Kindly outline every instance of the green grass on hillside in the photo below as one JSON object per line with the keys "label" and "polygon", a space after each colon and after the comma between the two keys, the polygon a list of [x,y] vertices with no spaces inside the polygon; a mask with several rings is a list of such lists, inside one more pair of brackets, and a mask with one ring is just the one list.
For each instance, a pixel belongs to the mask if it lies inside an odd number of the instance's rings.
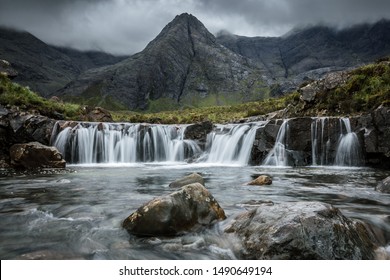
{"label": "green grass on hillside", "polygon": [[306,116],[318,116],[324,114],[331,116],[335,116],[355,114],[372,111],[382,104],[386,105],[390,105],[390,59],[384,59],[383,61],[358,68],[350,72],[349,77],[346,82],[335,89],[317,93],[315,104],[306,104],[301,100],[299,92],[294,92],[278,98],[270,98],[259,101],[227,106],[220,106],[175,110],[156,113],[112,112],[114,120],[119,121],[162,123],[172,124],[173,123],[190,123],[208,120],[217,123],[232,122],[252,116],[263,115],[286,108],[290,106],[289,117]]}
{"label": "green grass on hillside", "polygon": [[81,106],[76,104],[57,102],[59,101],[45,99],[29,89],[28,87],[24,87],[16,83],[11,82],[8,78],[3,75],[0,75],[0,103],[4,106],[15,106],[19,108],[24,111],[32,111],[37,112],[42,115],[55,118],[61,115],[66,119],[76,119],[81,113]]}
{"label": "green grass on hillside", "polygon": [[382,104],[386,105],[390,105],[390,61],[384,61],[364,66],[356,69],[350,72],[350,76],[345,84],[340,86],[334,90],[320,93],[317,97],[317,101],[314,107],[313,106],[314,111],[326,110],[330,114],[340,114],[338,115],[352,114],[371,111]]}
{"label": "green grass on hillside", "polygon": [[[165,100],[151,102],[151,112],[147,113],[124,111],[111,111],[114,121],[176,124],[200,122],[208,120],[215,123],[233,122],[247,117],[263,115],[289,107],[289,116],[317,116],[323,114],[330,116],[335,115],[344,115],[357,114],[363,112],[369,112],[375,109],[381,104],[390,105],[390,59],[385,59],[377,63],[358,68],[350,72],[347,81],[335,89],[317,93],[315,103],[307,104],[302,101],[298,92],[294,92],[279,98],[270,98],[260,101],[229,105],[194,108],[185,108],[174,110],[175,106]],[[25,111],[36,111],[43,115],[57,118],[59,113],[66,119],[77,120],[82,114],[82,106],[70,103],[64,103],[46,99],[41,97],[27,88],[11,82],[8,78],[0,75],[0,104],[5,105],[16,106]],[[158,109],[166,111],[158,112],[153,112]]]}
{"label": "green grass on hillside", "polygon": [[225,106],[219,106],[196,108],[187,108],[178,110],[153,113],[142,113],[123,111],[111,112],[114,120],[117,121],[140,122],[155,123],[178,124],[199,122],[208,120],[217,123],[232,122],[252,116],[261,115],[286,108],[290,104],[297,105],[299,101],[299,94],[295,92],[280,98],[272,98],[261,101],[251,102],[242,104]]}

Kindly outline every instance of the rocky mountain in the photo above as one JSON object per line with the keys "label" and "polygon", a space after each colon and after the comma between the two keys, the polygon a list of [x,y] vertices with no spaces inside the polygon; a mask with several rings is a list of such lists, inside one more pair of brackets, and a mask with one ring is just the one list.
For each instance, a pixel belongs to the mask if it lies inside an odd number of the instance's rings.
{"label": "rocky mountain", "polygon": [[370,62],[382,57],[390,55],[390,20],[382,20],[374,24],[363,24],[340,30],[323,26],[317,26],[294,30],[281,37],[246,37],[229,34],[225,32],[216,37],[218,42],[236,53],[249,58],[261,68],[265,70],[270,84],[279,84],[279,91],[283,92],[293,90],[305,80],[317,79],[331,71],[342,70]]}
{"label": "rocky mountain", "polygon": [[0,29],[0,59],[8,60],[19,73],[16,81],[28,86],[45,97],[58,96],[65,100],[112,109],[122,109],[158,111],[174,109],[181,107],[224,105],[260,99],[271,96],[277,96],[296,89],[305,81],[319,79],[329,72],[343,70],[370,62],[382,57],[390,55],[390,20],[383,20],[373,24],[364,24],[341,30],[320,26],[296,29],[281,37],[246,37],[234,35],[224,32],[216,37],[210,33],[202,23],[193,16],[186,13],[178,16],[164,28],[158,36],[146,46],[144,50],[129,57],[118,57],[98,52],[83,52],[50,46],[28,33],[4,29]]}
{"label": "rocky mountain", "polygon": [[112,55],[98,52],[83,52],[65,48],[59,48],[48,45],[29,33],[0,27],[0,58],[9,61],[18,73],[15,81],[23,85],[28,86],[33,90],[39,92],[41,95],[46,96],[62,88],[68,83],[76,78],[79,74],[88,69],[110,64],[116,63],[124,59],[124,57],[116,57]]}
{"label": "rocky mountain", "polygon": [[77,79],[55,94],[65,99],[89,103],[100,100],[113,107],[124,104],[126,109],[139,109],[160,110],[176,108],[183,105],[196,106],[229,104],[261,98],[268,94],[268,88],[262,78],[262,71],[253,65],[244,57],[235,53],[219,44],[216,39],[205,27],[202,23],[193,16],[188,14],[181,14],[169,23],[154,40],[149,43],[143,51],[115,65],[93,69],[85,72]]}

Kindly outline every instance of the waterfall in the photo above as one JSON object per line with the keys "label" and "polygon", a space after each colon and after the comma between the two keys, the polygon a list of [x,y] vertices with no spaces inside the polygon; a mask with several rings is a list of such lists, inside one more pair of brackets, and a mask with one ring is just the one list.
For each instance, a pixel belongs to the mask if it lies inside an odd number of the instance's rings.
{"label": "waterfall", "polygon": [[265,124],[265,122],[259,122],[259,123],[232,125],[217,125],[217,128],[207,136],[207,142],[206,146],[208,151],[207,162],[212,163],[227,163],[232,164],[247,165],[249,161],[254,140],[255,140],[256,132],[260,126]]}
{"label": "waterfall", "polygon": [[[159,162],[166,161],[183,161],[194,156],[202,152],[198,145],[194,141],[184,139],[184,133],[186,126],[164,125],[125,124],[105,123],[79,123],[74,128],[66,127],[54,137],[54,144],[65,157],[68,162],[80,164],[107,163]],[[59,122],[53,132],[59,131]]]}
{"label": "waterfall", "polygon": [[[251,158],[254,143],[259,127],[263,132],[269,123],[264,122],[218,125],[207,136],[205,148],[203,151],[195,140],[185,139],[184,135],[187,125],[166,125],[118,123],[68,123],[58,122],[53,130],[52,142],[64,156],[68,163],[78,164],[114,163],[159,162],[182,162],[191,161],[221,164],[247,165]],[[273,147],[263,161],[263,165],[279,166],[298,165],[304,165],[312,160],[312,165],[358,166],[362,162],[361,151],[357,135],[353,132],[348,118],[314,118],[307,122],[294,121],[284,120],[280,127]],[[305,132],[305,140],[292,137],[302,137],[301,131]],[[260,137],[259,143],[265,140]],[[309,141],[311,139],[311,151]]]}
{"label": "waterfall", "polygon": [[288,120],[284,120],[278,132],[276,140],[274,146],[267,156],[263,162],[263,165],[280,166],[288,166],[287,140],[288,134],[289,125],[288,124]]}
{"label": "waterfall", "polygon": [[335,165],[340,166],[359,166],[361,162],[361,157],[359,141],[356,133],[352,132],[349,118],[340,118],[340,136],[337,149],[335,161]]}
{"label": "waterfall", "polygon": [[312,154],[312,166],[323,165],[328,165],[330,160],[330,144],[331,144],[329,135],[325,131],[325,127],[329,124],[329,119],[325,117],[319,118],[314,118],[311,125],[311,132]]}
{"label": "waterfall", "polygon": [[312,165],[316,166],[316,165],[357,166],[361,164],[361,154],[360,147],[357,135],[352,131],[349,118],[331,118],[323,117],[321,118],[313,118],[311,126],[312,159]]}

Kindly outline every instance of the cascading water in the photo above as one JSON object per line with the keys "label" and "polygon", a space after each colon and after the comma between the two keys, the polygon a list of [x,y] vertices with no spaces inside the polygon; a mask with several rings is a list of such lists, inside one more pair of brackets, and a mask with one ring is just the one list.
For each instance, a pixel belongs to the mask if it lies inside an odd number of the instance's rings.
{"label": "cascading water", "polygon": [[[216,125],[214,130],[207,135],[206,150],[201,150],[196,141],[184,139],[185,125],[120,124],[108,123],[79,123],[63,129],[58,122],[53,133],[53,143],[65,157],[69,163],[85,164],[104,163],[166,162],[178,162],[193,161],[198,157],[197,162],[224,164],[247,165],[251,156],[252,149],[257,130],[269,122],[257,122],[240,124]],[[361,154],[357,135],[353,132],[348,118],[313,118],[311,124],[311,151],[312,165],[358,166],[361,162]],[[297,139],[289,138],[295,135],[289,135],[289,120],[285,120],[279,129],[274,146],[267,156],[263,161],[263,165],[279,166],[302,165],[301,163],[310,162],[310,151],[293,150],[294,144]],[[296,122],[292,122],[292,130],[296,130]]]}
{"label": "cascading water", "polygon": [[257,123],[236,125],[217,125],[216,129],[207,136],[207,152],[208,150],[207,162],[212,163],[223,163],[243,165],[247,165],[250,158],[251,151],[257,130],[260,126],[265,124],[265,122],[261,122]]}
{"label": "cascading water", "polygon": [[312,165],[315,166],[319,165],[323,166],[325,165],[348,166],[359,166],[361,163],[361,154],[359,142],[356,133],[352,132],[349,118],[313,118],[311,128],[312,156]]}
{"label": "cascading water", "polygon": [[58,122],[53,134],[53,143],[65,157],[68,162],[80,164],[109,163],[159,162],[169,161],[174,162],[183,162],[196,156],[203,154],[198,160],[199,162],[246,165],[249,161],[257,129],[267,122],[245,124],[217,125],[215,130],[207,135],[206,151],[202,151],[194,140],[184,140],[184,132],[187,126],[163,125],[126,124],[100,123],[80,123],[73,127],[67,127],[56,133],[61,129]]}
{"label": "cascading water", "polygon": [[361,155],[359,141],[356,133],[352,132],[349,118],[340,118],[340,131],[341,131],[335,159],[335,165],[340,166],[359,166],[361,163]]}
{"label": "cascading water", "polygon": [[289,128],[288,124],[288,120],[284,120],[278,132],[274,147],[273,148],[268,154],[264,161],[263,160],[263,165],[276,166],[287,166],[289,165],[288,160],[287,147],[288,128]]}
{"label": "cascading water", "polygon": [[[184,139],[184,133],[186,126],[160,125],[124,124],[102,123],[79,123],[74,128],[68,127],[64,129],[55,137],[54,144],[65,157],[68,162],[81,164],[104,163],[123,163],[146,162],[177,161],[182,161],[202,152],[195,141]],[[59,124],[57,123],[55,131],[59,129]]]}
{"label": "cascading water", "polygon": [[314,118],[312,122],[311,129],[312,154],[312,166],[322,165],[321,166],[330,164],[330,144],[331,144],[329,135],[325,131],[325,127],[328,125],[329,119],[325,117],[320,118]]}

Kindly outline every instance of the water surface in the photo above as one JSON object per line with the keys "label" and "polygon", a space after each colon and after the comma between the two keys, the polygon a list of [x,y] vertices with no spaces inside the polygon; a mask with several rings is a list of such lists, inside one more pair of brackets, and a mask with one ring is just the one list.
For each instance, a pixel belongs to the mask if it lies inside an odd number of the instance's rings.
{"label": "water surface", "polygon": [[[223,226],[235,215],[251,207],[253,203],[279,203],[301,201],[322,201],[338,206],[347,217],[361,220],[369,224],[385,250],[390,251],[390,195],[376,192],[374,188],[378,182],[389,175],[383,171],[366,168],[307,167],[299,168],[288,168],[202,164],[152,163],[148,164],[80,165],[71,166],[76,172],[66,174],[25,176],[0,178],[0,259],[175,259],[235,259],[240,248],[236,240],[226,238],[222,233]],[[129,235],[121,226],[121,222],[141,205],[157,196],[168,194],[174,191],[168,187],[169,183],[193,172],[199,172],[205,179],[205,184],[227,214],[229,220],[217,224],[212,228],[174,238],[139,238]],[[244,184],[261,174],[267,174],[274,180],[271,186],[249,186]]]}

